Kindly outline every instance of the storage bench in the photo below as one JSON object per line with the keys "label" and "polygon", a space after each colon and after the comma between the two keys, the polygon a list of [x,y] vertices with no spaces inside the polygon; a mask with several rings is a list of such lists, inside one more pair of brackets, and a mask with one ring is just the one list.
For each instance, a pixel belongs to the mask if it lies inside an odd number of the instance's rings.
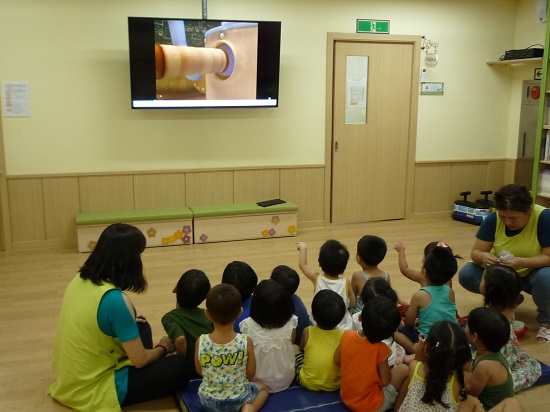
{"label": "storage bench", "polygon": [[193,212],[187,207],[177,207],[175,208],[166,208],[101,212],[78,213],[76,217],[78,248],[79,252],[91,252],[94,248],[100,235],[107,226],[114,223],[126,223],[137,227],[145,235],[147,242],[145,247],[151,247],[190,244],[193,242],[192,224]]}
{"label": "storage bench", "polygon": [[297,218],[298,206],[290,202],[264,207],[259,206],[255,203],[225,204],[221,205],[189,206],[193,213],[194,218],[194,244],[204,243],[251,239],[293,236],[297,235]]}

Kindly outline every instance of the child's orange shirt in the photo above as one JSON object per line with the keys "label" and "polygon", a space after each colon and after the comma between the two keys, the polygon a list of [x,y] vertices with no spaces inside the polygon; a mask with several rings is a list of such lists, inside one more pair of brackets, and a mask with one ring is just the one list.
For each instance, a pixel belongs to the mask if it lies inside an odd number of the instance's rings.
{"label": "child's orange shirt", "polygon": [[381,342],[376,343],[372,343],[367,339],[359,335],[357,331],[349,330],[343,334],[340,342],[342,377],[342,384],[340,392],[341,397],[345,405],[353,411],[375,411],[383,405],[384,399],[381,382],[378,373],[378,365],[388,358],[391,352],[387,345]]}

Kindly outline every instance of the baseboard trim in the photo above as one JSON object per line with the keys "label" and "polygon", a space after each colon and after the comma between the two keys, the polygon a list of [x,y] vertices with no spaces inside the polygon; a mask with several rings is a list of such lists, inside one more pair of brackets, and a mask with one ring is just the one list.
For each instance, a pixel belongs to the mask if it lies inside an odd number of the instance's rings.
{"label": "baseboard trim", "polygon": [[447,217],[451,217],[452,213],[452,211],[442,211],[440,212],[433,212],[415,213],[414,212],[412,216],[413,220],[434,219]]}

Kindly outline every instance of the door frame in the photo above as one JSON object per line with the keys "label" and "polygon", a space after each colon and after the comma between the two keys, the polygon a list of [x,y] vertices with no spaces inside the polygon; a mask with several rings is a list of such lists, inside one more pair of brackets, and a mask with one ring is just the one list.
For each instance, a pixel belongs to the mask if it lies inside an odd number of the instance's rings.
{"label": "door frame", "polygon": [[334,62],[334,55],[335,43],[342,41],[348,42],[371,43],[392,43],[411,44],[413,48],[413,66],[411,76],[410,115],[407,162],[407,168],[405,204],[405,219],[411,219],[413,212],[414,178],[415,170],[416,139],[417,129],[418,105],[420,86],[420,74],[421,36],[407,35],[366,34],[346,33],[336,33],[328,32],[327,37],[326,70],[326,101],[325,124],[325,161],[324,222],[325,226],[331,225],[332,173],[333,118]]}

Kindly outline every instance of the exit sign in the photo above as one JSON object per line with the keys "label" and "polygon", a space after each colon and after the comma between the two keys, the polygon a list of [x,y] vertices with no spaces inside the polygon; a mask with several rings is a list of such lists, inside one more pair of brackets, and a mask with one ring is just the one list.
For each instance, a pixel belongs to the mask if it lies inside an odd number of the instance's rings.
{"label": "exit sign", "polygon": [[379,20],[361,19],[357,19],[357,26],[356,33],[376,33],[389,34],[389,30],[390,20]]}

